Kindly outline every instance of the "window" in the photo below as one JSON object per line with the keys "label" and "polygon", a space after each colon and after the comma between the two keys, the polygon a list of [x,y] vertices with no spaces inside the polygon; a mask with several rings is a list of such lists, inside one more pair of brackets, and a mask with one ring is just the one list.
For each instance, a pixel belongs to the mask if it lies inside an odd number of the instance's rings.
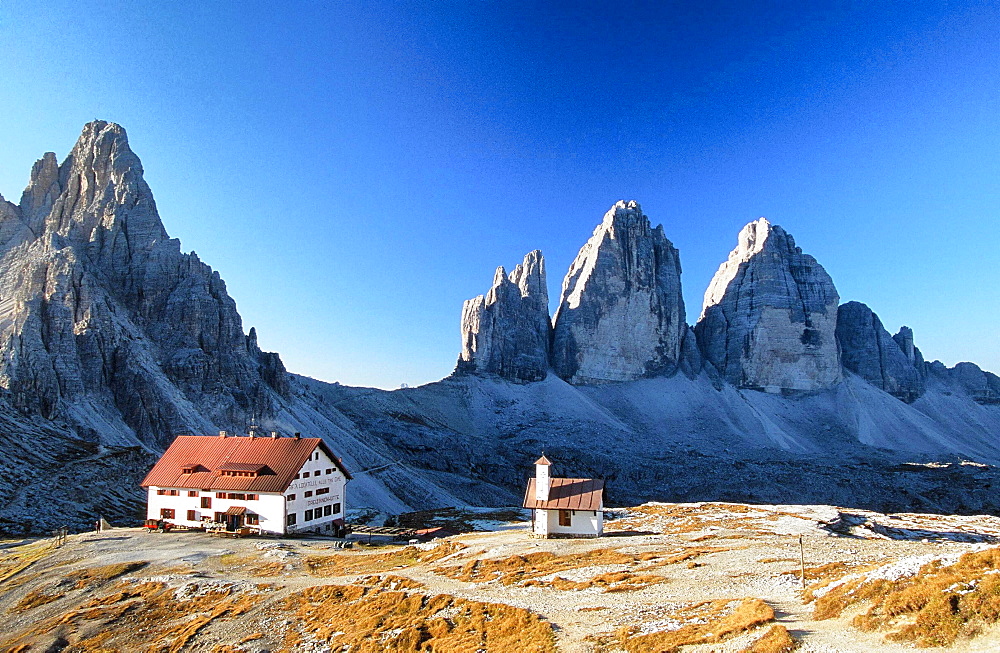
{"label": "window", "polygon": [[336,503],[332,504],[332,512],[335,514],[340,514],[341,512],[341,504],[339,503]]}
{"label": "window", "polygon": [[301,473],[303,478],[309,478],[310,476],[310,472],[308,471],[306,471]]}
{"label": "window", "polygon": [[247,513],[245,517],[245,523],[248,525],[259,525],[259,515]]}
{"label": "window", "polygon": [[305,511],[304,517],[304,521],[311,521],[313,518],[313,510],[310,509]]}
{"label": "window", "polygon": [[569,510],[559,509],[559,526],[571,526],[571,511]]}
{"label": "window", "polygon": [[331,468],[329,468],[325,470],[325,472],[327,475],[332,474],[334,470]]}
{"label": "window", "polygon": [[331,505],[328,505],[324,506],[323,511],[324,516],[330,516],[332,513],[332,507]]}
{"label": "window", "polygon": [[157,490],[157,495],[175,496],[179,496],[179,491],[175,489],[161,489]]}
{"label": "window", "polygon": [[214,521],[217,522],[224,522],[225,520],[225,513],[223,512],[215,512],[214,515]]}
{"label": "window", "polygon": [[163,519],[173,519],[175,516],[175,509],[163,508],[160,511],[160,517]]}
{"label": "window", "polygon": [[296,474],[294,478],[296,480],[300,479],[301,475],[302,474]]}
{"label": "window", "polygon": [[295,513],[291,513],[286,516],[286,525],[288,526],[295,525],[296,523],[296,515]]}
{"label": "window", "polygon": [[315,491],[316,496],[328,494],[330,492],[330,488],[320,488]]}
{"label": "window", "polygon": [[189,490],[187,494],[188,497],[198,497],[199,495],[198,491],[194,490]]}
{"label": "window", "polygon": [[292,493],[292,494],[287,495],[286,500],[289,501],[294,501],[296,498],[296,494]]}
{"label": "window", "polygon": [[190,521],[197,521],[196,511],[194,510],[188,510],[187,513],[187,520]]}
{"label": "window", "polygon": [[246,500],[256,500],[260,497],[256,494],[246,494]]}
{"label": "window", "polygon": [[226,498],[226,493],[224,492],[216,492],[216,498],[218,498],[222,499]]}
{"label": "window", "polygon": [[204,496],[206,497],[201,497],[201,508],[208,509],[212,508],[212,498],[208,496]]}
{"label": "window", "polygon": [[312,497],[313,495],[313,491],[307,491],[305,492],[304,493],[304,497],[307,498]]}

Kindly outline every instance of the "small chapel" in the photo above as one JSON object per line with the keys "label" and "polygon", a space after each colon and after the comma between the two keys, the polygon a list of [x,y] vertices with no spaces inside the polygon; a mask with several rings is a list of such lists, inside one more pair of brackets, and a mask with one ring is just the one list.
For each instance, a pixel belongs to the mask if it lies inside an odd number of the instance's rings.
{"label": "small chapel", "polygon": [[574,537],[600,537],[603,533],[603,499],[604,481],[599,479],[563,478],[552,477],[550,472],[553,463],[543,454],[535,463],[535,477],[528,479],[523,506],[532,510],[532,536],[543,538]]}

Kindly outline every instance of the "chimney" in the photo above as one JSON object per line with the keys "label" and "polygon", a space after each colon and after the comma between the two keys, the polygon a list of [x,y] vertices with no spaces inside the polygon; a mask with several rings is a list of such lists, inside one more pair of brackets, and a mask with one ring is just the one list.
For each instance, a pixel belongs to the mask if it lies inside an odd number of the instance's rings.
{"label": "chimney", "polygon": [[270,437],[273,439],[278,439],[279,437],[279,435],[277,431],[271,431],[270,433]]}
{"label": "chimney", "polygon": [[299,432],[295,432],[294,434],[294,438],[296,439],[300,439],[301,437],[301,433]]}
{"label": "chimney", "polygon": [[547,459],[543,453],[542,457],[537,460],[535,464],[536,469],[535,484],[536,491],[535,495],[536,501],[548,501],[550,492],[550,467],[552,463]]}
{"label": "chimney", "polygon": [[219,432],[219,436],[220,438],[224,438],[228,436],[228,431],[224,430],[220,430]]}

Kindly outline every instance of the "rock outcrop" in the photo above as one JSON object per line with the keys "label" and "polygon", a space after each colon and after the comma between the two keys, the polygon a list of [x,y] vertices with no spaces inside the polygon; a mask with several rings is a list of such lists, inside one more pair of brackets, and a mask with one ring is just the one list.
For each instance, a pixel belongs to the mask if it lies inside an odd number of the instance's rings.
{"label": "rock outcrop", "polygon": [[681,269],[678,252],[664,234],[662,225],[653,229],[637,202],[618,201],[606,214],[572,264],[563,283],[559,306],[554,320],[552,365],[558,375],[572,383],[621,381],[672,373],[677,370],[684,336],[687,329],[680,279]]}
{"label": "rock outcrop", "polygon": [[923,359],[919,351],[913,344],[912,330],[904,326],[896,336],[890,336],[878,317],[868,306],[859,302],[848,302],[838,308],[836,334],[841,350],[841,361],[845,368],[859,375],[873,385],[910,404],[925,392],[925,375]]}
{"label": "rock outcrop", "polygon": [[541,251],[535,250],[527,255],[508,277],[503,267],[497,268],[492,287],[485,296],[481,295],[466,301],[463,306],[461,328],[463,346],[456,368],[457,373],[486,373],[517,381],[535,381],[543,379],[547,376],[551,325],[548,310],[548,299],[544,260]]}
{"label": "rock outcrop", "polygon": [[262,353],[243,332],[241,319],[221,277],[193,254],[182,254],[178,240],[170,239],[161,222],[138,157],[130,150],[124,128],[98,120],[87,125],[75,147],[60,166],[51,152],[36,163],[18,207],[5,202],[0,207],[0,381],[18,410],[47,418],[72,417],[84,433],[88,423],[114,441],[116,430],[124,443],[132,437],[155,447],[169,441],[176,431],[242,423],[244,413],[268,414],[274,394],[287,392],[287,377],[277,355]]}
{"label": "rock outcrop", "polygon": [[702,354],[729,381],[739,387],[775,391],[788,390],[811,391],[828,387],[840,381],[842,376],[835,333],[839,297],[831,278],[812,256],[802,253],[791,236],[780,227],[761,218],[744,227],[739,236],[738,245],[720,267],[706,292],[702,314],[695,328]]}
{"label": "rock outcrop", "polygon": [[1000,404],[1000,377],[993,373],[982,370],[977,364],[969,362],[960,362],[951,368],[947,368],[937,360],[927,366],[930,373],[950,384],[957,385],[969,395],[975,402],[986,405],[993,405]]}

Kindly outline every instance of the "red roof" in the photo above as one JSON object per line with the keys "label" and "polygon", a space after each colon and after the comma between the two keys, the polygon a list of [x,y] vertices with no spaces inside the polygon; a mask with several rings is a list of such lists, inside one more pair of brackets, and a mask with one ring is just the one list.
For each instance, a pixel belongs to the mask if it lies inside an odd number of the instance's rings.
{"label": "red roof", "polygon": [[530,478],[528,483],[522,507],[534,509],[569,509],[576,510],[597,511],[603,508],[603,495],[604,481],[599,479],[586,479],[554,478],[550,479],[549,499],[545,501],[537,501],[535,491],[535,478]]}
{"label": "red roof", "polygon": [[[295,476],[317,447],[321,447],[347,479],[352,478],[340,461],[320,438],[258,437],[178,436],[144,479],[141,486],[261,492],[282,492],[288,488]],[[246,475],[222,475],[219,470],[242,471],[251,472]],[[194,473],[184,474],[183,470],[196,464],[200,466]]]}
{"label": "red roof", "polygon": [[267,465],[261,464],[226,462],[218,468],[221,471],[233,471],[258,473],[266,473],[268,470]]}
{"label": "red roof", "polygon": [[544,454],[533,464],[538,465],[552,465],[551,460],[550,462]]}

